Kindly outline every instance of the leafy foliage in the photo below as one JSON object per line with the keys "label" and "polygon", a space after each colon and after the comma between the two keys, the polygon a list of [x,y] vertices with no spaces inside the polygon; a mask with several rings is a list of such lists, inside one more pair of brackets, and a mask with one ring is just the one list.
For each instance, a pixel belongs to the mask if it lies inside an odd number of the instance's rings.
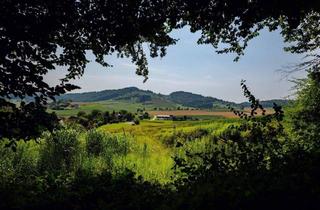
{"label": "leafy foliage", "polygon": [[[1,122],[0,127],[0,139],[5,138],[9,138],[14,140],[18,140],[22,139],[27,140],[34,138],[38,136],[47,129],[52,130],[58,127],[58,119],[56,115],[47,113],[44,107],[43,107],[37,103],[33,102],[27,104],[23,102],[21,103],[19,109],[9,103],[7,103],[0,99],[0,117]],[[5,106],[1,106],[2,101]],[[12,144],[17,144],[13,141],[12,141]]]}
{"label": "leafy foliage", "polygon": [[296,80],[297,96],[298,96],[293,109],[291,108],[290,117],[292,128],[293,133],[297,135],[298,139],[305,143],[315,144],[318,146],[311,146],[313,149],[314,147],[318,148],[320,141],[320,112],[319,114],[320,106],[320,73],[317,71],[309,71],[307,79]]}
{"label": "leafy foliage", "polygon": [[101,155],[104,149],[104,137],[105,137],[103,133],[97,132],[94,130],[89,130],[86,137],[86,149],[88,154],[90,155],[94,155],[96,156]]}
{"label": "leafy foliage", "polygon": [[[259,31],[266,26],[271,32],[280,27],[286,42],[295,43],[288,50],[296,53],[309,52],[319,48],[319,4],[313,0],[304,1],[298,0],[293,4],[289,1],[240,1],[236,0],[220,1],[205,0],[201,1],[167,1],[159,0],[153,1],[127,0],[123,1],[109,0],[81,0],[30,1],[22,0],[3,0],[0,4],[0,11],[2,15],[0,22],[0,85],[1,107],[8,106],[15,107],[15,116],[24,114],[29,115],[6,99],[14,97],[23,99],[27,96],[35,98],[38,106],[45,104],[48,98],[54,99],[54,97],[79,87],[71,84],[70,80],[81,77],[88,62],[86,55],[88,51],[92,52],[97,62],[106,67],[111,66],[104,57],[111,54],[116,54],[120,57],[130,57],[133,63],[137,66],[136,73],[145,77],[145,82],[148,76],[147,59],[143,44],[149,45],[149,53],[151,57],[165,56],[167,47],[176,43],[175,39],[169,36],[170,31],[189,25],[191,32],[201,31],[201,36],[198,41],[199,44],[211,44],[214,48],[219,48],[219,44],[226,44],[226,49],[218,49],[218,54],[231,52],[242,55],[250,40],[259,35]],[[67,73],[57,86],[51,86],[44,81],[44,75],[59,66],[67,68]],[[4,114],[5,121],[15,121],[14,116]],[[35,122],[29,120],[29,125]]]}
{"label": "leafy foliage", "polygon": [[120,112],[116,112],[114,111],[110,113],[108,111],[104,112],[102,112],[98,110],[92,110],[91,113],[87,114],[84,112],[78,112],[77,116],[72,116],[67,119],[67,121],[77,123],[82,125],[83,126],[88,129],[93,128],[106,124],[124,122],[130,122],[134,120],[135,118],[134,114],[130,113],[125,110],[121,110]]}
{"label": "leafy foliage", "polygon": [[[283,115],[281,108],[275,105],[275,114],[259,117],[255,117],[255,110],[259,108],[263,109],[259,102],[251,93],[243,82],[242,85],[244,92],[252,104],[252,111],[250,115],[235,111],[238,115],[243,116],[244,121],[238,126],[232,125],[217,136],[214,136],[203,151],[186,150],[185,155],[175,157],[175,169],[178,177],[176,185],[184,200],[177,206],[183,206],[189,209],[206,209],[210,208],[223,209],[277,209],[288,208],[293,209],[308,208],[312,209],[316,208],[319,195],[320,184],[317,178],[320,169],[315,165],[320,156],[316,145],[312,144],[313,152],[294,141],[289,140],[289,135],[285,133],[282,123]],[[301,144],[310,145],[307,141]]]}
{"label": "leafy foliage", "polygon": [[46,133],[43,135],[48,135],[44,137],[45,141],[43,142],[43,146],[40,152],[40,159],[39,164],[40,170],[59,173],[66,171],[67,172],[74,171],[79,167],[80,163],[79,157],[80,143],[78,139],[78,132],[75,130],[62,129],[54,132],[52,134]]}

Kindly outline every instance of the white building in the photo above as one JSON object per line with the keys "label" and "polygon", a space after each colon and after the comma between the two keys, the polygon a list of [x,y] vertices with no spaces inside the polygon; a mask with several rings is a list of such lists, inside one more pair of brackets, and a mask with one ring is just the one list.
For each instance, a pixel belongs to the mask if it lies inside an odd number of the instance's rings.
{"label": "white building", "polygon": [[155,118],[157,120],[172,120],[173,119],[173,115],[156,115]]}

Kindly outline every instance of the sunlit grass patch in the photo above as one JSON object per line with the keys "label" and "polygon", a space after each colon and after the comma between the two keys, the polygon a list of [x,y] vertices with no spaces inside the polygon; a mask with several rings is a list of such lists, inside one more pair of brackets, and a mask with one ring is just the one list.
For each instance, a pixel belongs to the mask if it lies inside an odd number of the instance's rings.
{"label": "sunlit grass patch", "polygon": [[[230,125],[230,124],[239,121],[236,119],[227,119],[221,118],[214,120],[192,121],[185,121],[145,120],[141,121],[139,125],[132,125],[128,123],[108,124],[101,127],[97,130],[116,135],[122,135],[132,138],[136,145],[135,150],[131,151],[126,157],[118,157],[114,160],[116,169],[120,171],[126,168],[133,170],[138,176],[142,176],[145,180],[152,181],[158,181],[161,183],[167,183],[172,181],[173,169],[172,171],[173,161],[172,157],[179,151],[173,144],[170,146],[166,145],[164,139],[168,137],[177,139],[176,133],[180,132],[187,136],[190,134],[195,136],[199,140],[188,142],[184,147],[197,151],[200,151],[204,149],[210,138],[205,136],[216,134],[220,132]],[[201,135],[197,136],[193,132],[206,131]]]}

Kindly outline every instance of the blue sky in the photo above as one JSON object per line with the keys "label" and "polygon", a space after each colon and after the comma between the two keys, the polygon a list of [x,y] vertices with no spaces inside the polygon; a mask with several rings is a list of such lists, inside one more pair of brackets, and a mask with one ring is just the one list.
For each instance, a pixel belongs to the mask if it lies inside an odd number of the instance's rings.
{"label": "blue sky", "polygon": [[[260,36],[251,41],[245,53],[238,62],[233,62],[235,55],[229,54],[218,55],[212,46],[208,45],[197,45],[196,42],[200,35],[199,33],[192,33],[186,28],[172,32],[172,37],[180,39],[177,44],[168,48],[167,55],[163,58],[149,58],[149,79],[145,84],[142,77],[135,75],[135,67],[130,61],[130,59],[121,59],[114,56],[105,57],[107,61],[114,66],[111,68],[105,68],[94,62],[93,56],[89,53],[87,58],[92,61],[87,67],[84,76],[73,82],[83,88],[74,92],[97,91],[107,89],[115,89],[133,86],[143,89],[151,90],[157,93],[169,94],[174,91],[182,90],[231,101],[239,102],[246,101],[241,92],[240,83],[241,79],[246,79],[248,85],[257,98],[264,99],[285,98],[292,93],[291,88],[293,84],[278,71],[289,65],[297,64],[302,61],[302,55],[294,55],[283,50],[284,45],[283,40],[279,32],[274,32],[262,31]],[[48,75],[47,80],[52,83],[62,76],[61,71],[57,70]],[[301,72],[290,76],[291,77],[303,77],[305,73]]]}

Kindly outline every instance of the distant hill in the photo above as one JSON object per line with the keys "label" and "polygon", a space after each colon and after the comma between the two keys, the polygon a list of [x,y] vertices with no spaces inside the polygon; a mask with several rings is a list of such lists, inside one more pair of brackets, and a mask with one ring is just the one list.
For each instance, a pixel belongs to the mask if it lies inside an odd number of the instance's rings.
{"label": "distant hill", "polygon": [[181,91],[177,91],[170,94],[167,98],[172,101],[176,103],[181,104],[188,107],[202,108],[206,109],[216,107],[222,107],[226,108],[228,104],[234,106],[238,106],[237,104],[219,99],[211,97],[206,97],[199,94],[196,94],[188,92]]}
{"label": "distant hill", "polygon": [[[188,92],[181,91],[177,91],[172,93],[168,95],[158,94],[148,90],[142,90],[135,87],[126,87],[128,88],[119,89],[98,91],[81,93],[75,93],[65,94],[61,96],[57,97],[57,99],[67,100],[71,100],[75,102],[91,102],[106,101],[110,100],[115,101],[119,101],[131,103],[139,103],[152,105],[160,107],[166,107],[171,108],[179,106],[198,108],[202,109],[219,108],[226,108],[228,104],[237,108],[250,106],[250,103],[246,102],[238,104],[233,102],[226,101],[212,97],[208,97]],[[265,107],[272,107],[274,102],[280,105],[284,105],[289,102],[286,100],[282,100],[278,99],[276,100],[262,101],[262,105]]]}
{"label": "distant hill", "polygon": [[170,108],[174,108],[180,105],[168,100],[166,96],[161,94],[157,94],[151,91],[147,90],[142,90],[135,87],[129,87],[127,88],[111,90],[107,90],[91,92],[79,93],[75,93],[65,94],[57,98],[58,99],[67,100],[71,100],[75,102],[91,102],[106,101],[110,100],[115,101],[119,101],[131,103],[141,103],[147,105],[152,105],[164,108],[165,107]]}
{"label": "distant hill", "polygon": [[120,89],[114,90],[107,90],[90,92],[80,93],[75,93],[65,94],[58,98],[60,99],[67,100],[71,100],[77,102],[92,102],[108,100],[119,100],[124,99],[122,100],[127,100],[138,97],[139,98],[144,99],[142,98],[148,99],[152,93],[151,91],[147,91],[141,90],[135,87],[129,87],[127,88]]}
{"label": "distant hill", "polygon": [[[273,106],[275,102],[278,106],[283,106],[288,105],[291,101],[292,100],[278,99],[271,99],[273,100],[268,100],[260,101],[260,103],[263,107],[268,108],[273,107]],[[250,107],[250,103],[248,102],[245,102],[238,104],[243,107]]]}

